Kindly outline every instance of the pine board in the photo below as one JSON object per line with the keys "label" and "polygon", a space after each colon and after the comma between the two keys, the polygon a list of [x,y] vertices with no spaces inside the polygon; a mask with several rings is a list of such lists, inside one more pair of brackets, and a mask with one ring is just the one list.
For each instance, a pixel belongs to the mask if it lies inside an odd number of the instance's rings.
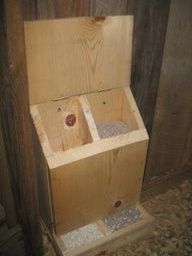
{"label": "pine board", "polygon": [[117,17],[105,17],[97,18],[88,17],[69,19],[43,21],[25,22],[25,31],[28,77],[29,84],[30,104],[35,104],[64,97],[86,93],[111,88],[129,86],[131,69],[132,36],[133,20],[132,16],[121,16]]}
{"label": "pine board", "polygon": [[143,175],[147,146],[147,141],[142,141],[140,142],[131,144],[127,146],[121,147],[65,165],[50,170],[51,186],[52,190],[53,206],[54,215],[55,219],[56,233],[68,232],[73,229],[98,219],[110,213],[115,211],[115,203],[120,200],[122,205],[117,209],[122,209],[125,207],[135,205],[139,199]]}
{"label": "pine board", "polygon": [[[177,173],[181,170],[185,170],[187,166],[192,167],[192,95],[192,47],[192,17],[191,13],[192,7],[192,2],[189,0],[183,3],[179,1],[171,1],[170,14],[167,31],[160,81],[157,99],[155,116],[153,124],[153,132],[151,140],[150,152],[150,156],[147,161],[146,178],[149,181],[153,176],[157,177],[172,173]],[[157,166],[157,160],[159,163]]]}

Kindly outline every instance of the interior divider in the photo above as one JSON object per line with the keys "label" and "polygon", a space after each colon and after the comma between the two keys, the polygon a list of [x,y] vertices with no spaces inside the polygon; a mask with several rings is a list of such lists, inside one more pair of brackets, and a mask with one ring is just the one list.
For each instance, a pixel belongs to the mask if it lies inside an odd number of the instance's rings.
{"label": "interior divider", "polygon": [[93,141],[101,140],[100,139],[100,137],[98,133],[97,127],[92,114],[88,100],[86,96],[85,95],[81,95],[80,97],[79,95],[79,101],[81,105],[83,111],[89,128]]}

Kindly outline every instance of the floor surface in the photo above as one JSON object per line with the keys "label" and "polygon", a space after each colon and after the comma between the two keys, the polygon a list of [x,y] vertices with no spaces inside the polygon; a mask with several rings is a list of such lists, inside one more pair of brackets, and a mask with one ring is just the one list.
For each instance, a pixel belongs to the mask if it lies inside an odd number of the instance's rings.
{"label": "floor surface", "polygon": [[155,228],[152,234],[149,238],[136,242],[127,245],[120,248],[114,252],[106,255],[115,256],[134,256],[132,255],[141,256],[166,256],[170,255],[177,256],[192,256],[192,183],[189,181],[185,181],[180,185],[174,188],[167,191],[166,193],[150,198],[142,204],[147,211],[153,216],[155,217]]}

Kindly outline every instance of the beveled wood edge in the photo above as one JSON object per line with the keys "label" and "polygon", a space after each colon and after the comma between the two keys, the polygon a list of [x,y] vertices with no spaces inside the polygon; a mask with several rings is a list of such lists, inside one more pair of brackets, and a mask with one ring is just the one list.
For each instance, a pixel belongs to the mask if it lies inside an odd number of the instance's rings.
{"label": "beveled wood edge", "polygon": [[139,142],[144,141],[148,142],[149,138],[142,119],[133,96],[130,87],[123,87],[124,91],[133,113],[139,129],[130,132],[126,134],[122,134],[117,136],[101,139],[99,137],[93,117],[90,110],[91,115],[85,113],[89,110],[89,106],[86,99],[86,95],[80,95],[79,100],[83,110],[88,125],[93,139],[93,142],[84,145],[80,147],[78,147],[64,151],[53,152],[50,145],[46,132],[44,128],[38,108],[38,105],[31,105],[30,110],[33,121],[38,134],[43,151],[50,169],[54,169],[60,166],[68,164],[72,162],[80,160],[97,154],[111,150],[128,145]]}
{"label": "beveled wood edge", "polygon": [[141,130],[132,131],[132,132],[126,134],[122,134],[118,136],[102,139],[76,148],[70,149],[66,151],[61,151],[55,152],[47,156],[46,156],[49,167],[52,170],[63,165],[69,164],[69,163],[84,159],[88,157],[92,156],[108,151],[136,143],[142,142],[146,142],[146,148],[148,144],[148,137],[147,133],[145,129],[141,129]]}

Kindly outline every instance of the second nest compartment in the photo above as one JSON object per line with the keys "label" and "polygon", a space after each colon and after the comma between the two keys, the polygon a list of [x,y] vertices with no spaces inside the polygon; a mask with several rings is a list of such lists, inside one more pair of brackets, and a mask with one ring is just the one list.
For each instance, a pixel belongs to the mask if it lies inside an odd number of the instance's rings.
{"label": "second nest compartment", "polygon": [[132,131],[138,129],[137,123],[135,119],[133,111],[131,108],[130,103],[126,94],[126,90],[122,88],[116,88],[118,89],[113,89],[105,91],[93,93],[86,95],[89,102],[91,111],[96,124],[99,136],[102,139],[119,135],[127,133]]}

